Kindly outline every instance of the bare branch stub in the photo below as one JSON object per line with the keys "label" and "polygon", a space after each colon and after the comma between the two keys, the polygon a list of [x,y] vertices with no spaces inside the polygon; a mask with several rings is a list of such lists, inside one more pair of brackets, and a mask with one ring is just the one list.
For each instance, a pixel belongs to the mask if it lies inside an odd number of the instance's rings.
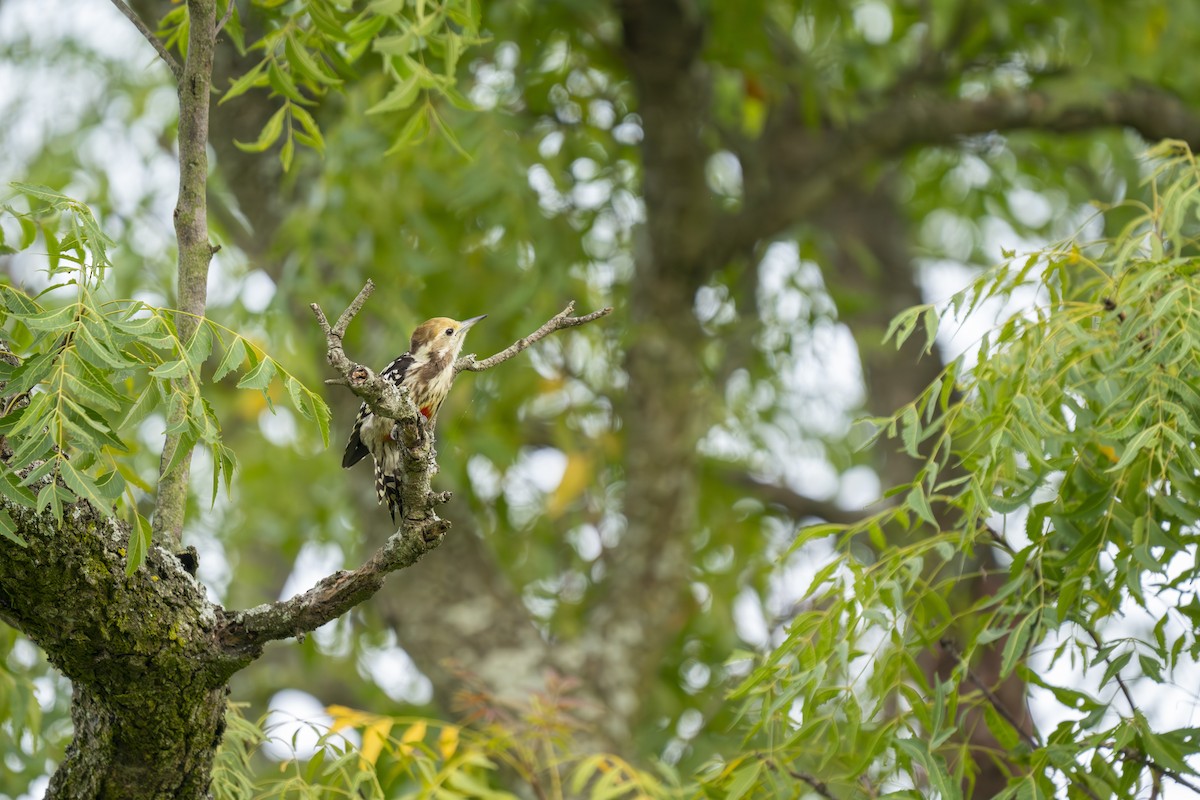
{"label": "bare branch stub", "polygon": [[[166,64],[177,82],[183,79],[183,67],[172,55],[161,41],[129,6],[122,0],[112,0],[113,5],[133,24],[142,35],[154,48],[158,54]],[[231,5],[234,0],[230,0]]]}
{"label": "bare branch stub", "polygon": [[339,317],[331,332],[339,338],[344,337],[348,325],[361,310],[363,306],[375,289],[375,284],[369,278],[363,288],[343,313]]}
{"label": "bare branch stub", "polygon": [[473,354],[462,357],[456,362],[455,369],[456,374],[463,371],[481,372],[508,360],[551,333],[564,329],[582,325],[608,315],[614,310],[610,306],[585,315],[576,317],[570,316],[574,308],[574,300],[558,314],[553,317],[534,332],[522,338],[504,350],[486,359],[477,360]]}

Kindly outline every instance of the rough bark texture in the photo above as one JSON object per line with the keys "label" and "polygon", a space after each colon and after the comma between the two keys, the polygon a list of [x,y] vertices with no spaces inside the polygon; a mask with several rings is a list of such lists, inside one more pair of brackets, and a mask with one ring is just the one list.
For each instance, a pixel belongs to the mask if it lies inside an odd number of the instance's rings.
{"label": "rough bark texture", "polygon": [[[214,0],[189,0],[189,31],[187,55],[178,87],[179,108],[179,193],[174,219],[178,248],[178,276],[177,299],[181,313],[176,316],[176,326],[181,342],[189,342],[206,310],[208,268],[214,251],[210,243],[207,216],[208,139],[209,115],[216,30],[216,5]],[[180,549],[190,470],[190,452],[168,474],[167,469],[181,441],[178,434],[167,435],[161,458],[160,478],[153,524],[154,540],[176,550]],[[179,423],[185,413],[182,408],[167,424]]]}
{"label": "rough bark texture", "polygon": [[20,507],[7,507],[30,546],[22,548],[5,539],[0,548],[0,614],[45,649],[50,661],[72,680],[75,737],[46,794],[51,798],[165,797],[198,798],[207,796],[212,762],[223,724],[225,681],[241,662],[212,649],[210,641],[218,619],[201,586],[164,550],[153,548],[144,567],[131,577],[124,576],[128,529],[81,503],[66,508],[61,528],[49,513],[39,515]]}

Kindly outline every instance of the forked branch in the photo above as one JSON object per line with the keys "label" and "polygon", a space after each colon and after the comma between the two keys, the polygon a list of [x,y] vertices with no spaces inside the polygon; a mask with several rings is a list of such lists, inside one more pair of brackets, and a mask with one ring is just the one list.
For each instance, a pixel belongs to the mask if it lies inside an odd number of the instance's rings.
{"label": "forked branch", "polygon": [[[347,386],[379,415],[398,421],[405,441],[403,464],[406,485],[405,514],[398,529],[362,566],[350,571],[339,571],[324,578],[311,589],[289,599],[238,612],[226,612],[217,639],[231,658],[256,657],[266,642],[305,634],[345,613],[377,592],[388,574],[416,563],[426,553],[439,545],[450,525],[435,514],[436,505],[449,501],[449,492],[433,493],[429,483],[437,467],[432,453],[433,437],[415,435],[421,419],[407,393],[346,356],[342,345],[347,327],[371,295],[375,286],[370,280],[332,326],[317,303],[310,306],[326,339],[328,362],[341,377],[332,382]],[[611,313],[611,307],[580,317],[571,317],[573,302],[540,328],[496,355],[477,363],[472,355],[460,359],[455,370],[483,371],[512,357],[554,331],[580,325]]]}

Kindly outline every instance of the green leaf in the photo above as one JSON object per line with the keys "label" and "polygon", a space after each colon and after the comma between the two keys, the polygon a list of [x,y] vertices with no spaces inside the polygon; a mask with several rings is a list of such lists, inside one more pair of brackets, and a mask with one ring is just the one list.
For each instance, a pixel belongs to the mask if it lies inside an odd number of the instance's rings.
{"label": "green leaf", "polygon": [[276,367],[272,359],[265,357],[238,382],[237,389],[258,389],[265,392],[276,372]]}
{"label": "green leaf", "polygon": [[21,318],[42,313],[44,309],[27,295],[11,286],[0,286],[0,290],[3,294],[4,307],[15,316]]}
{"label": "green leaf", "polygon": [[153,384],[146,386],[141,392],[136,400],[117,427],[118,430],[123,430],[142,421],[158,404],[159,396]]}
{"label": "green leaf", "polygon": [[299,123],[311,141],[311,143],[306,142],[320,153],[324,154],[325,143],[319,128],[316,122],[310,113],[305,109],[295,105],[292,109],[293,119]]}
{"label": "green leaf", "polygon": [[282,132],[286,105],[278,109],[269,119],[260,132],[259,136],[255,142],[248,144],[235,140],[234,145],[245,152],[263,152],[273,145],[278,139]]}
{"label": "green leaf", "polygon": [[1144,449],[1149,445],[1159,431],[1159,426],[1156,424],[1144,429],[1125,445],[1125,449],[1117,463],[1108,469],[1109,472],[1119,472],[1127,466]]}
{"label": "green leaf", "polygon": [[289,126],[289,134],[286,138],[280,152],[280,160],[282,168],[285,173],[289,171],[291,165],[293,160],[295,147],[294,138],[291,133]]}
{"label": "green leaf", "polygon": [[911,508],[925,521],[932,525],[937,526],[937,522],[927,498],[919,486],[914,486],[907,495],[905,501],[906,505]]}
{"label": "green leaf", "polygon": [[758,784],[763,768],[763,762],[755,759],[743,763],[733,773],[734,777],[727,790],[725,800],[739,800]]}
{"label": "green leaf", "polygon": [[110,385],[97,375],[83,368],[84,364],[80,362],[76,371],[64,371],[63,376],[63,383],[65,388],[80,401],[90,406],[115,411],[120,410],[122,403],[122,398],[114,392]]}
{"label": "green leaf", "polygon": [[213,346],[213,336],[209,325],[204,320],[196,330],[186,348],[186,359],[197,372],[200,367],[210,356]]}
{"label": "green leaf", "polygon": [[401,110],[410,107],[418,97],[420,88],[417,76],[414,74],[394,86],[384,98],[367,109],[366,114],[377,114]]}
{"label": "green leaf", "polygon": [[1022,658],[1035,626],[1035,615],[1031,614],[1022,618],[1006,643],[1004,649],[1002,657],[1001,677],[1007,677],[1015,667],[1018,660]]}
{"label": "green leaf", "polygon": [[0,535],[23,548],[28,548],[28,542],[17,533],[17,526],[7,510],[0,508]]}
{"label": "green leaf", "polygon": [[268,72],[268,80],[272,89],[280,95],[295,103],[302,103],[309,102],[296,86],[291,76],[283,71],[276,60],[272,59]]}
{"label": "green leaf", "polygon": [[131,527],[127,553],[126,576],[132,576],[145,561],[151,543],[152,529],[148,521],[135,512],[134,525]]}
{"label": "green leaf", "polygon": [[180,433],[180,438],[171,458],[162,474],[164,477],[171,474],[176,469],[189,457],[198,439],[197,435],[189,428],[189,429]]}
{"label": "green leaf", "polygon": [[62,307],[26,316],[22,320],[26,326],[32,330],[58,330],[72,325],[79,310],[79,305],[74,303]]}
{"label": "green leaf", "polygon": [[923,323],[926,333],[926,343],[923,352],[927,354],[931,352],[936,341],[940,316],[936,309],[930,305],[924,312],[922,316]]}
{"label": "green leaf", "polygon": [[35,356],[24,361],[18,368],[14,370],[5,389],[6,394],[14,395],[30,391],[50,374],[56,363],[58,355],[58,351],[52,351]]}
{"label": "green leaf", "polygon": [[426,105],[413,114],[397,136],[392,145],[386,153],[388,155],[394,154],[405,147],[423,141],[430,131],[430,121],[428,113],[428,106]]}
{"label": "green leaf", "polygon": [[269,60],[265,59],[256,65],[249,71],[237,79],[232,81],[230,86],[219,101],[218,105],[222,105],[228,101],[241,95],[253,88],[265,85],[266,80],[262,73]]}
{"label": "green leaf", "polygon": [[56,521],[61,525],[62,521],[62,499],[55,483],[51,481],[40,490],[37,497],[36,506],[39,512],[49,507]]}
{"label": "green leaf", "polygon": [[0,495],[10,501],[26,507],[33,508],[35,501],[33,493],[19,484],[19,476],[5,469],[0,475]]}
{"label": "green leaf", "polygon": [[162,379],[180,379],[190,375],[190,366],[186,360],[177,360],[179,361],[164,362],[150,371],[150,375]]}
{"label": "green leaf", "polygon": [[288,376],[286,384],[289,395],[293,405],[303,417],[317,422],[325,448],[329,446],[329,423],[331,412],[323,401],[292,376]]}
{"label": "green leaf", "polygon": [[106,498],[89,476],[78,470],[68,459],[63,459],[60,464],[60,474],[65,484],[79,497],[89,502],[95,510],[107,516],[112,516],[114,511],[110,500]]}
{"label": "green leaf", "polygon": [[242,337],[235,337],[227,348],[225,353],[213,376],[213,381],[217,382],[230,373],[240,368],[246,357],[246,348]]}
{"label": "green leaf", "polygon": [[84,324],[76,328],[74,342],[76,350],[81,357],[96,367],[114,369],[127,369],[135,365],[129,361],[118,355],[112,343],[99,340],[91,328],[104,332],[104,327],[93,320],[85,320]]}
{"label": "green leaf", "polygon": [[301,45],[297,42],[293,36],[287,35],[284,41],[285,51],[289,64],[296,73],[309,80],[328,86],[342,84],[341,80],[329,74],[324,67]]}
{"label": "green leaf", "polygon": [[98,477],[95,482],[96,487],[102,497],[114,502],[122,495],[126,487],[126,481],[119,471],[114,470],[103,474]]}

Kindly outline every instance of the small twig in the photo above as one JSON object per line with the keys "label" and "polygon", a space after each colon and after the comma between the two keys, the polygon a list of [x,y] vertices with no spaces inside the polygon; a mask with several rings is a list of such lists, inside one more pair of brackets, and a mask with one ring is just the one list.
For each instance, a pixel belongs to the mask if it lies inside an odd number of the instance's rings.
{"label": "small twig", "polygon": [[480,372],[491,368],[511,358],[546,336],[558,330],[582,325],[608,315],[613,311],[613,307],[607,307],[583,316],[575,317],[569,316],[575,307],[572,300],[563,311],[556,315],[534,332],[516,342],[504,350],[486,359],[477,361],[473,354],[462,357],[455,363],[455,374],[464,371]]}
{"label": "small twig", "polygon": [[758,754],[764,765],[770,770],[784,773],[797,780],[804,782],[817,794],[830,800],[836,800],[835,796],[831,793],[826,784],[812,776],[778,764],[771,758],[763,754]]}
{"label": "small twig", "polygon": [[122,0],[111,0],[113,4],[139,31],[143,36],[154,48],[169,68],[177,82],[183,79],[183,67],[166,48],[160,39],[156,36],[133,10]]}
{"label": "small twig", "polygon": [[[1132,714],[1137,714],[1139,711],[1131,692],[1119,671],[1114,672],[1114,676],[1121,692],[1125,698]],[[1103,650],[1103,642],[1098,633],[1088,625],[1080,624],[1080,627],[1084,629],[1092,640],[1098,651]],[[1111,665],[1111,659],[1106,656],[1104,659],[1106,665]]]}
{"label": "small twig", "polygon": [[228,0],[227,8],[224,14],[217,24],[215,29],[214,36],[218,35],[231,18],[235,7],[235,0]]}
{"label": "small twig", "polygon": [[969,682],[979,689],[990,704],[1018,733],[1033,749],[1039,749],[1043,747],[1040,737],[1033,733],[1028,733],[1002,700],[966,665],[964,657],[955,644],[950,639],[942,639],[938,644],[953,656],[963,662]]}

